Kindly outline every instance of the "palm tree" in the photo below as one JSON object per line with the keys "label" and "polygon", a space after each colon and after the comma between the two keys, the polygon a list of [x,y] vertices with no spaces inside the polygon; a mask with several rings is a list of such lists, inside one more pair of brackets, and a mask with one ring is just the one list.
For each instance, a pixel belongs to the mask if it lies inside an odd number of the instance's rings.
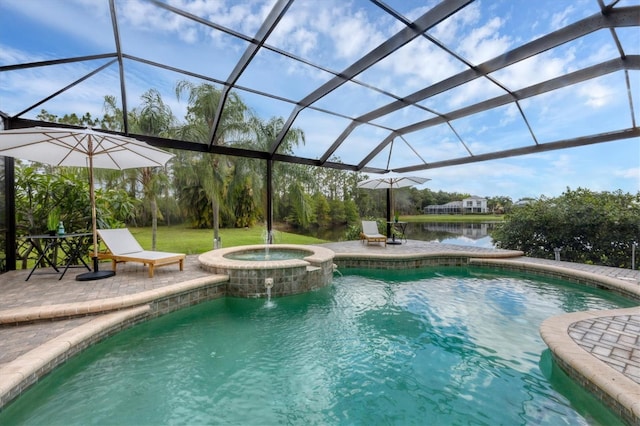
{"label": "palm tree", "polygon": [[[287,182],[287,185],[279,190],[277,196],[273,193],[274,210],[278,210],[277,202],[286,198],[290,201],[294,221],[304,227],[308,224],[312,209],[311,199],[305,192],[305,186],[310,184],[313,180],[306,166],[301,165],[276,163],[273,168],[273,182]],[[248,148],[267,151],[284,126],[284,119],[280,117],[273,117],[265,122],[254,116],[250,123],[251,128],[254,135],[254,140],[250,141]],[[290,155],[294,153],[294,148],[306,142],[304,132],[300,129],[293,127],[287,133],[280,146],[278,152],[282,154]],[[260,179],[260,194],[263,204],[266,205],[266,192],[263,183],[265,179]],[[265,167],[262,167],[259,175],[263,177],[266,173]]]}
{"label": "palm tree", "polygon": [[[141,106],[130,111],[128,117],[128,121],[131,132],[147,135],[165,137],[170,135],[176,121],[170,107],[164,103],[159,92],[154,89],[150,89],[141,96]],[[147,205],[151,215],[152,229],[152,250],[156,250],[157,236],[158,207],[156,195],[168,181],[166,168],[142,168],[125,171],[121,176],[128,185],[131,194],[134,198],[139,184],[142,189],[143,199]],[[122,117],[122,111],[115,105],[115,98],[107,96],[105,102],[106,117],[112,117],[117,118],[108,122],[114,125],[120,121],[116,119]]]}
{"label": "palm tree", "polygon": [[[135,108],[131,113],[132,119],[130,118],[131,127],[138,133],[155,136],[168,136],[174,127],[175,119],[170,108],[162,101],[160,93],[154,89],[150,89],[142,95],[142,106],[138,112]],[[167,184],[168,180],[165,168],[141,168],[138,176],[139,182],[142,184],[144,199],[148,201],[152,219],[152,250],[156,250],[158,210],[156,194],[162,191],[162,187]]]}
{"label": "palm tree", "polygon": [[[179,100],[184,94],[188,94],[187,123],[177,129],[174,135],[180,139],[204,143],[208,142],[209,134],[213,126],[217,110],[220,104],[222,92],[211,84],[205,83],[196,85],[188,81],[180,81],[176,87],[176,94]],[[220,206],[223,201],[223,197],[230,167],[223,157],[212,155],[202,155],[191,171],[198,171],[198,176],[192,176],[184,182],[199,183],[211,206],[212,214],[212,224],[214,231],[214,248],[219,245]],[[249,129],[248,122],[250,115],[247,107],[235,92],[231,92],[226,100],[214,141],[216,145],[242,144]]]}

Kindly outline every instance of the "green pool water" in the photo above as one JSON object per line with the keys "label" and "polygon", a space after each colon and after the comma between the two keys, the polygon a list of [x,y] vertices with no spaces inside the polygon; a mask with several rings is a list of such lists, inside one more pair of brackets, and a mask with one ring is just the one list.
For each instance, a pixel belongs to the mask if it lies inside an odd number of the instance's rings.
{"label": "green pool water", "polygon": [[336,276],[332,285],[319,291],[272,300],[225,298],[167,315],[119,334],[91,348],[52,373],[0,413],[0,424],[101,425],[219,424],[226,425],[538,425],[620,424],[618,419],[555,367],[538,332],[540,322],[551,316],[571,311],[633,306],[631,302],[599,290],[558,282],[477,269],[454,268],[413,271],[342,271],[344,276]]}

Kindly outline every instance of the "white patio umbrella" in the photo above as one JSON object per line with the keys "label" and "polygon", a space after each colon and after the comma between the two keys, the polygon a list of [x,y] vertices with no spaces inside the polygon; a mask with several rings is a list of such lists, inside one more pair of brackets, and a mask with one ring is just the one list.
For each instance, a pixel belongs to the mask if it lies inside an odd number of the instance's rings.
{"label": "white patio umbrella", "polygon": [[376,178],[367,180],[358,183],[358,187],[369,189],[389,189],[405,187],[422,184],[430,180],[429,178],[417,176],[411,176],[400,174],[395,174],[389,173]]}
{"label": "white patio umbrella", "polygon": [[[387,189],[387,221],[390,222],[391,220],[392,192],[394,188],[408,187],[425,183],[432,179],[419,176],[413,176],[401,174],[387,173],[379,177],[359,182],[357,186],[360,188],[371,189]],[[390,232],[390,226],[388,223],[387,230],[388,235]]]}
{"label": "white patio umbrella", "polygon": [[71,129],[47,127],[33,127],[21,129],[0,130],[0,156],[8,156],[58,166],[88,167],[89,171],[90,200],[92,212],[92,226],[94,251],[93,256],[94,271],[76,276],[76,280],[93,280],[114,276],[114,271],[99,271],[97,258],[98,254],[97,227],[93,172],[94,168],[100,168],[121,170],[131,168],[164,166],[174,155],[133,138],[96,131],[92,129]]}

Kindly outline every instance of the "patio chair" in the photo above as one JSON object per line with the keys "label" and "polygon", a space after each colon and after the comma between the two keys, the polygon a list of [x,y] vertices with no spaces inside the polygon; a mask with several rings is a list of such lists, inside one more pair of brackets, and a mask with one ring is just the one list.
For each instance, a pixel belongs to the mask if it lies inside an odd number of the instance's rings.
{"label": "patio chair", "polygon": [[366,240],[367,244],[374,242],[383,242],[386,248],[387,236],[383,235],[378,232],[377,223],[374,221],[362,221],[362,232],[360,235],[363,245]]}
{"label": "patio chair", "polygon": [[153,277],[155,267],[179,263],[179,270],[183,272],[185,254],[144,250],[126,227],[119,229],[101,229],[97,231],[108,251],[98,253],[98,259],[108,259],[112,260],[112,268],[115,273],[117,263],[128,262],[133,262],[142,263],[148,266],[149,270],[149,278]]}

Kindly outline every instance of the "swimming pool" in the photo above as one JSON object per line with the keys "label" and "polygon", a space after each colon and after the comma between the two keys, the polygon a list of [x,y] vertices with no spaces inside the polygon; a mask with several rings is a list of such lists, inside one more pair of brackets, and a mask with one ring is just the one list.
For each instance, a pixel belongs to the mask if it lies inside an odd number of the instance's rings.
{"label": "swimming pool", "polygon": [[224,298],[168,315],[136,327],[98,344],[53,372],[0,413],[1,424],[45,423],[50,424],[278,424],[615,424],[619,420],[554,367],[537,330],[543,319],[565,312],[633,306],[632,302],[600,290],[475,268],[440,268],[415,271],[347,271],[330,286],[311,293],[277,299],[268,309],[264,300]]}

